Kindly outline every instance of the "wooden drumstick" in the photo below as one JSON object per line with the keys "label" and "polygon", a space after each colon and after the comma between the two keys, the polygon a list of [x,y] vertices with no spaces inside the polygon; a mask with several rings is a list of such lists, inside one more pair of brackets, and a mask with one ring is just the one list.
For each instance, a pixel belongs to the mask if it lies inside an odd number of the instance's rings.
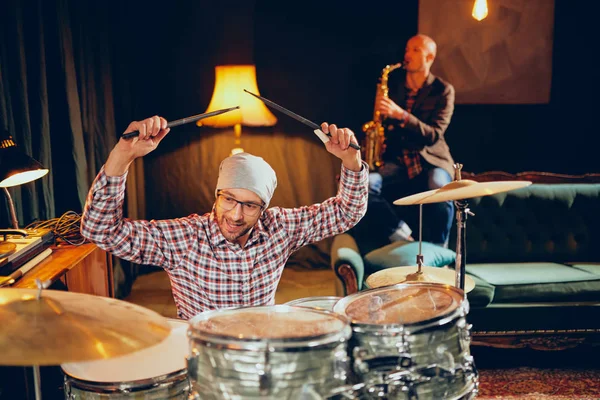
{"label": "wooden drumstick", "polygon": [[[234,110],[239,109],[239,106],[231,107],[232,108],[222,109],[202,114],[198,114],[190,117],[180,119],[173,121],[167,123],[167,128],[169,128],[189,123],[197,121],[206,118],[222,114]],[[121,137],[125,139],[128,139],[139,136],[139,131],[134,131],[132,132],[124,133]]]}

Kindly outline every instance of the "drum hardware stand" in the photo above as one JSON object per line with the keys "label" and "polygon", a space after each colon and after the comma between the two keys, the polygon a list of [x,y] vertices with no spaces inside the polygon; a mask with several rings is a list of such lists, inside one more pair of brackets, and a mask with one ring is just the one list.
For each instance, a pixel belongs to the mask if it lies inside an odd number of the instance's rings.
{"label": "drum hardware stand", "polygon": [[[468,207],[468,202],[458,200],[454,202],[456,207],[457,231],[456,257],[455,266],[456,279],[455,280],[455,286],[464,292],[465,288],[465,276],[466,254],[466,222],[468,215],[475,216]],[[455,181],[461,181],[461,170],[463,165],[459,163],[454,163],[455,173]]]}
{"label": "drum hardware stand", "polygon": [[[42,400],[41,387],[41,380],[40,369],[39,365],[32,365],[33,372],[35,396],[35,400]],[[41,297],[42,290],[46,289],[50,286],[52,282],[51,280],[47,280],[43,282],[39,279],[37,277],[35,281],[38,289],[36,296],[36,300],[39,301]]]}
{"label": "drum hardware stand", "polygon": [[465,287],[465,276],[466,254],[466,220],[469,215],[474,216],[474,213],[471,212],[466,201],[455,201],[455,205],[457,209],[456,213],[457,223],[457,233],[456,256],[455,268],[456,276],[455,286],[464,291]]}
{"label": "drum hardware stand", "polygon": [[424,257],[422,253],[422,229],[423,225],[422,222],[423,208],[423,204],[419,204],[419,251],[416,257],[417,267],[417,271],[411,274],[408,274],[405,279],[402,283],[407,282],[413,282],[424,281],[423,277],[424,273],[423,274],[422,268],[424,260]]}

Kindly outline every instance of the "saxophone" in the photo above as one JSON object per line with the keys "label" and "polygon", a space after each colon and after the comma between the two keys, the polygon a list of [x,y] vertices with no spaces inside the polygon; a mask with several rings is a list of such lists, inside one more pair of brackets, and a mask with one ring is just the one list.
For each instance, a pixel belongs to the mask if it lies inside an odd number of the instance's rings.
{"label": "saxophone", "polygon": [[[365,137],[362,150],[364,156],[364,160],[369,166],[370,171],[375,171],[383,165],[382,157],[384,149],[385,134],[381,116],[378,111],[374,111],[373,120],[368,122],[363,125],[362,129],[365,133]],[[399,63],[398,64],[388,65],[382,70],[380,80],[377,86],[377,93],[387,97],[389,89],[387,85],[389,73],[401,67],[403,65]]]}

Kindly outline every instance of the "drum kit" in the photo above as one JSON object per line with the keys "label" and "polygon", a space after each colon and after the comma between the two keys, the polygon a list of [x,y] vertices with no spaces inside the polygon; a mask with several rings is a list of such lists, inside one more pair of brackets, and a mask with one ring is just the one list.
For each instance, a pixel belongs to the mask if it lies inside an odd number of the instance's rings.
{"label": "drum kit", "polygon": [[39,366],[60,365],[64,376],[64,392],[66,400],[169,399],[176,400],[267,399],[335,400],[340,399],[473,399],[478,393],[478,375],[470,350],[470,325],[465,321],[470,308],[465,295],[475,284],[464,275],[465,220],[469,212],[465,199],[511,190],[531,184],[523,181],[479,183],[460,179],[460,167],[456,179],[442,188],[396,200],[397,205],[455,201],[457,205],[457,260],[455,271],[423,266],[421,253],[417,258],[417,266],[390,268],[387,275],[371,276],[368,290],[344,297],[306,297],[281,305],[236,308],[204,312],[187,321],[167,319],[152,311],[121,300],[47,289],[49,284],[38,282],[38,290],[0,288],[0,365],[33,366],[36,400],[41,399]]}
{"label": "drum kit", "polygon": [[304,298],[288,303],[328,311],[347,317],[353,331],[347,344],[348,364],[348,384],[336,388],[323,398],[330,400],[345,399],[370,399],[379,398],[408,400],[415,399],[442,399],[465,400],[475,398],[478,392],[478,375],[473,358],[470,353],[471,326],[465,321],[470,307],[465,294],[474,288],[475,282],[465,274],[466,246],[466,218],[471,214],[466,199],[509,191],[532,185],[527,181],[479,182],[461,179],[461,164],[455,164],[456,180],[439,189],[424,192],[396,200],[395,205],[420,205],[419,231],[422,232],[422,204],[454,201],[456,206],[457,230],[456,260],[454,270],[424,266],[421,251],[422,238],[419,236],[419,251],[415,266],[389,268],[370,275],[366,282],[368,289],[342,298]]}

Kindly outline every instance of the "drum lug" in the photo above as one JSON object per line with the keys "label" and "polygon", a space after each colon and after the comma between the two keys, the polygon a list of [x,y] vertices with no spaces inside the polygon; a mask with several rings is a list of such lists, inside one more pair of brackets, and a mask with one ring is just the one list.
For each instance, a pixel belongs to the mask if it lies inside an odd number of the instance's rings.
{"label": "drum lug", "polygon": [[465,324],[461,327],[460,332],[460,338],[463,343],[467,346],[470,346],[471,340],[471,336],[472,324]]}
{"label": "drum lug", "polygon": [[471,355],[465,355],[464,358],[464,369],[465,373],[471,373],[477,375],[478,375],[478,372],[476,366],[474,362],[474,357]]}
{"label": "drum lug", "polygon": [[65,399],[68,400],[74,400],[74,396],[71,392],[71,386],[66,375],[64,377]]}
{"label": "drum lug", "polygon": [[410,351],[407,339],[407,335],[403,332],[400,337],[402,339],[396,342],[396,347],[399,353],[401,354],[410,352]]}
{"label": "drum lug", "polygon": [[335,358],[334,365],[334,379],[341,381],[346,381],[349,368],[349,359],[346,352],[343,352],[343,354]]}
{"label": "drum lug", "polygon": [[270,372],[271,368],[269,363],[270,357],[270,349],[267,345],[267,349],[265,351],[265,359],[263,364],[256,364],[257,371],[259,380],[259,391],[261,396],[266,396],[269,394],[271,385],[271,376]]}
{"label": "drum lug", "polygon": [[198,364],[198,351],[195,349],[193,349],[190,356],[186,357],[188,374],[191,375],[193,372],[193,374],[197,374]]}

